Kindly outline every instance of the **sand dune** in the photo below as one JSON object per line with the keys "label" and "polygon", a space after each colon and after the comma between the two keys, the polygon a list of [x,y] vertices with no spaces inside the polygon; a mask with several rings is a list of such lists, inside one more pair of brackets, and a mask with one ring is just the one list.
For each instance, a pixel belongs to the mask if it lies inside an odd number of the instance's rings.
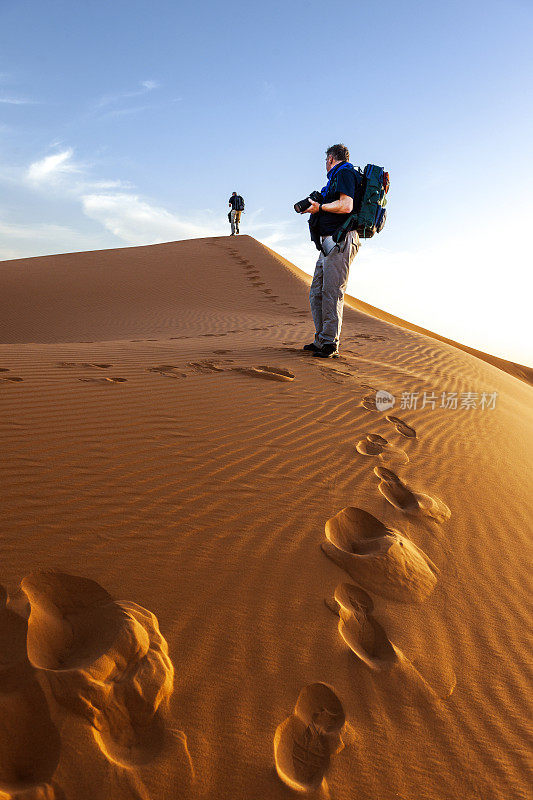
{"label": "sand dune", "polygon": [[[251,237],[241,236],[0,262],[0,408],[2,512],[2,592],[0,596],[0,797],[40,800],[284,799],[303,789],[310,797],[394,800],[526,800],[531,786],[530,718],[531,650],[530,620],[532,372],[425,331],[352,298],[346,308],[341,359],[325,362],[299,350],[312,333],[307,297],[309,277]],[[377,390],[393,394],[394,406],[378,409]]]}

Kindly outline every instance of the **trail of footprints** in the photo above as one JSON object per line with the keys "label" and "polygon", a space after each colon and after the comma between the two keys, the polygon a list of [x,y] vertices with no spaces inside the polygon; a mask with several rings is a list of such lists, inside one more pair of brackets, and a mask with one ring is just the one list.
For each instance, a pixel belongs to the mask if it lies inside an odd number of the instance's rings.
{"label": "trail of footprints", "polygon": [[[296,375],[286,368],[269,365],[247,366],[238,366],[232,365],[232,359],[205,359],[187,362],[186,366],[192,373],[201,374],[218,373],[231,371],[251,377],[272,381],[283,382],[292,382]],[[162,364],[147,368],[148,372],[155,373],[167,378],[180,379],[186,378],[189,373],[183,371],[183,367],[173,364]],[[58,362],[57,367],[65,369],[81,369],[98,370],[109,369],[113,365],[105,364],[78,362]],[[77,378],[80,382],[101,384],[116,383],[124,383],[128,380],[123,377],[106,375],[101,377],[86,376]],[[0,375],[0,380],[15,382],[23,381],[22,377]],[[226,350],[213,351],[218,354],[223,354],[231,352]],[[0,368],[0,372],[8,372],[8,368]]]}
{"label": "trail of footprints", "polygon": [[[350,576],[354,584],[342,583],[337,586],[332,601],[326,600],[326,606],[339,617],[338,628],[340,636],[352,651],[366,666],[375,671],[387,671],[400,662],[408,663],[399,649],[391,642],[382,626],[372,615],[373,603],[370,593],[397,603],[421,603],[427,600],[436,586],[439,570],[423,551],[419,548],[400,530],[387,526],[367,511],[356,507],[346,507],[325,523],[326,540],[320,545],[324,553]],[[373,468],[378,481],[378,490],[395,509],[414,518],[428,518],[434,523],[442,523],[450,519],[451,511],[442,500],[412,489],[391,469],[380,465]],[[369,434],[355,446],[359,454],[389,462],[408,463],[409,458],[403,449],[391,445],[385,437],[377,434]],[[404,421],[390,414],[387,419],[399,434],[408,439],[416,439],[416,431]],[[373,395],[366,395],[360,403],[365,409],[377,411]]]}
{"label": "trail of footprints", "polygon": [[[189,362],[184,366],[191,372],[185,372],[183,367],[175,364],[160,364],[149,367],[145,370],[170,379],[184,379],[191,373],[199,374],[221,373],[230,371],[265,380],[281,382],[292,382],[295,376],[290,370],[281,367],[269,365],[247,366],[235,366],[232,359],[222,359],[205,359]],[[61,368],[96,369],[100,370],[110,368],[112,364],[107,364],[72,362],[60,362],[56,365]],[[99,383],[115,383],[126,382],[127,378],[107,376],[103,377],[80,377],[77,379],[84,382]],[[232,352],[228,350],[215,350],[216,354],[226,354]]]}
{"label": "trail of footprints", "polygon": [[285,301],[281,301],[278,295],[273,294],[271,289],[267,287],[265,283],[261,278],[260,272],[254,264],[240,254],[238,251],[228,247],[223,249],[239,264],[244,268],[248,281],[256,288],[265,295],[265,299],[279,304],[294,312],[300,316],[308,316],[308,310],[299,309]]}
{"label": "trail of footprints", "polygon": [[[404,604],[423,603],[430,597],[437,583],[439,570],[427,555],[399,529],[388,526],[362,508],[346,507],[325,523],[326,540],[321,544],[322,550],[332,561],[349,575],[353,582],[342,582],[336,588],[332,599],[325,600],[326,606],[337,616],[339,635],[356,657],[373,672],[388,673],[394,669],[401,669],[404,678],[411,674],[434,695],[433,690],[388,636],[384,628],[373,615],[374,605],[372,594],[391,602]],[[343,747],[342,737],[345,721],[341,702],[331,687],[325,684],[312,684],[302,690],[293,714],[277,727],[274,739],[274,756],[278,775],[287,785],[298,791],[312,792],[320,786],[332,756]],[[428,518],[436,524],[450,519],[451,511],[441,500],[409,488],[394,471],[381,465],[374,468],[374,473],[379,480],[378,489],[393,507],[410,516]],[[404,450],[391,444],[381,435],[370,433],[355,446],[361,455],[404,464],[410,461]],[[387,420],[399,434],[408,439],[416,439],[416,430],[396,416],[386,416]],[[367,395],[360,404],[368,410],[377,410],[373,395]],[[361,384],[366,388],[376,390],[371,385]]]}

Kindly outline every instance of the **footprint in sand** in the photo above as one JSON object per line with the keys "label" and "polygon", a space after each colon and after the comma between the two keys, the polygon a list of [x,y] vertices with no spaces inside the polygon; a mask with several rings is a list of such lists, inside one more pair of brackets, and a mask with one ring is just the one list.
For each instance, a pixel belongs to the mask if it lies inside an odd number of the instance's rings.
{"label": "footprint in sand", "polygon": [[249,376],[268,380],[272,380],[282,382],[290,382],[294,380],[295,376],[293,373],[286,369],[279,367],[268,366],[251,367],[231,367],[232,370]]}
{"label": "footprint in sand", "polygon": [[393,462],[401,465],[409,463],[409,459],[404,450],[394,447],[389,444],[388,440],[377,434],[368,434],[365,439],[358,442],[356,446],[357,452],[363,455],[370,456],[378,456],[382,461],[389,462]]}
{"label": "footprint in sand", "polygon": [[78,380],[83,382],[94,383],[120,383],[127,382],[127,379],[120,377],[103,377],[101,378],[79,378]]}
{"label": "footprint in sand", "polygon": [[432,593],[437,581],[437,568],[425,554],[410,540],[398,531],[387,527],[373,515],[359,508],[347,507],[327,521],[325,528],[327,540],[321,546],[324,553],[349,574],[360,587],[385,598],[401,602],[422,602]]}
{"label": "footprint in sand", "polygon": [[53,571],[39,571],[31,574],[22,581],[21,586],[30,603],[27,637],[27,651],[29,662],[47,682],[57,702],[87,722],[100,749],[110,761],[124,765],[145,763],[162,750],[167,734],[165,711],[173,686],[173,668],[165,639],[161,636],[156,617],[150,612],[134,603],[116,601],[98,584],[91,580]]}
{"label": "footprint in sand", "polygon": [[157,373],[163,376],[173,378],[186,378],[187,374],[186,373],[175,371],[179,368],[175,365],[159,365],[147,369],[147,371]]}
{"label": "footprint in sand", "polygon": [[415,429],[410,426],[398,417],[390,415],[386,415],[386,419],[391,422],[399,433],[408,438],[416,438],[416,433]]}
{"label": "footprint in sand", "polygon": [[61,746],[59,733],[51,718],[45,694],[27,657],[26,648],[27,620],[6,606],[7,594],[0,586],[0,636],[2,643],[0,651],[0,713],[2,733],[0,737],[0,798],[41,798],[45,800],[59,800],[65,796],[51,782],[59,761]]}
{"label": "footprint in sand", "polygon": [[2,376],[1,375],[0,380],[10,382],[22,382],[23,378],[22,377],[14,376]]}
{"label": "footprint in sand", "polygon": [[221,366],[221,361],[202,360],[204,361],[188,362],[187,366],[194,370],[197,374],[208,374],[212,372],[223,372],[225,367]]}
{"label": "footprint in sand", "polygon": [[429,517],[440,524],[451,518],[451,512],[447,505],[438,498],[434,498],[426,494],[412,491],[402,481],[392,470],[382,467],[375,467],[374,472],[380,480],[379,490],[388,501],[396,508],[408,514]]}
{"label": "footprint in sand", "polygon": [[330,764],[331,757],[343,749],[342,734],[346,723],[344,709],[333,688],[324,683],[313,683],[304,688],[300,693],[293,714],[277,727],[274,738],[274,756],[277,773],[281,780],[291,788],[301,792],[309,792],[318,788],[322,782]]}
{"label": "footprint in sand", "polygon": [[333,382],[338,384],[345,383],[347,379],[351,379],[354,377],[352,373],[347,371],[337,369],[333,367],[327,367],[319,367],[319,371],[329,380]]}
{"label": "footprint in sand", "polygon": [[113,365],[108,363],[84,362],[58,362],[57,365],[62,368],[84,368],[107,369]]}
{"label": "footprint in sand", "polygon": [[389,669],[398,662],[398,652],[387,636],[383,628],[372,616],[374,605],[369,595],[355,585],[347,583],[343,583],[336,587],[333,601],[325,601],[328,608],[339,617],[338,630],[342,638],[355,655],[372,670],[379,671],[384,671]]}
{"label": "footprint in sand", "polygon": [[361,406],[368,410],[374,411],[378,411],[376,404],[375,397],[374,395],[366,395],[360,403],[360,407]]}

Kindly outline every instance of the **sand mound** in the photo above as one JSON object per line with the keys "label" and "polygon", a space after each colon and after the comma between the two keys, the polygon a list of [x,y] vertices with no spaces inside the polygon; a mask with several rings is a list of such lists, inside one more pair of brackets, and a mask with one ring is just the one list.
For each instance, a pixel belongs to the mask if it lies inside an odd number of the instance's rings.
{"label": "sand mound", "polygon": [[31,610],[28,625],[27,648],[29,661],[34,667],[45,671],[56,700],[71,710],[84,716],[94,729],[96,737],[110,758],[118,762],[135,762],[150,757],[161,743],[162,725],[157,713],[162,703],[166,702],[172,692],[174,671],[168,656],[168,649],[153,614],[132,603],[116,603],[107,592],[94,581],[56,572],[36,572],[22,580],[21,587],[28,598]]}
{"label": "sand mound", "polygon": [[[137,766],[153,759],[163,749],[166,736],[165,712],[173,687],[174,672],[166,642],[160,633],[155,615],[133,603],[118,603],[95,581],[55,571],[38,571],[22,579],[21,590],[27,601],[25,606],[20,594],[12,605],[30,615],[28,619],[4,605],[0,613],[0,633],[4,655],[0,677],[0,704],[3,708],[3,718],[9,737],[0,737],[0,786],[9,796],[35,798],[63,798],[63,788],[51,780],[58,766],[62,748],[61,735],[52,717],[54,710],[48,700],[49,692],[62,708],[86,721],[95,741],[111,765]],[[69,797],[77,791],[70,787]],[[85,767],[83,759],[77,767]]]}
{"label": "sand mound", "polygon": [[326,536],[328,541],[322,544],[323,552],[342,568],[363,588],[384,597],[403,602],[422,602],[432,593],[437,581],[437,569],[422,551],[406,537],[397,531],[386,526],[371,514],[359,508],[347,507],[326,522]]}

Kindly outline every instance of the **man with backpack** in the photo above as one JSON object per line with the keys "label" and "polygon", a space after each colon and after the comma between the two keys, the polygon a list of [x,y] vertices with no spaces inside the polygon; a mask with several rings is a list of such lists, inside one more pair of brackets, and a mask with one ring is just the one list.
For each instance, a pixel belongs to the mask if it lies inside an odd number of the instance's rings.
{"label": "man with backpack", "polygon": [[326,169],[328,182],[321,192],[322,202],[310,199],[310,206],[301,212],[311,214],[309,222],[312,239],[320,250],[310,290],[310,305],[315,327],[315,341],[305,345],[303,349],[312,352],[314,356],[324,358],[337,358],[343,314],[344,296],[347,284],[350,266],[360,246],[357,230],[349,230],[338,243],[334,236],[351,215],[360,186],[360,175],[349,161],[349,150],[344,144],[335,144],[326,150]]}
{"label": "man with backpack", "polygon": [[242,211],[244,211],[245,204],[243,198],[234,191],[229,199],[229,205],[231,209],[228,215],[231,226],[231,235],[239,234],[239,225]]}

